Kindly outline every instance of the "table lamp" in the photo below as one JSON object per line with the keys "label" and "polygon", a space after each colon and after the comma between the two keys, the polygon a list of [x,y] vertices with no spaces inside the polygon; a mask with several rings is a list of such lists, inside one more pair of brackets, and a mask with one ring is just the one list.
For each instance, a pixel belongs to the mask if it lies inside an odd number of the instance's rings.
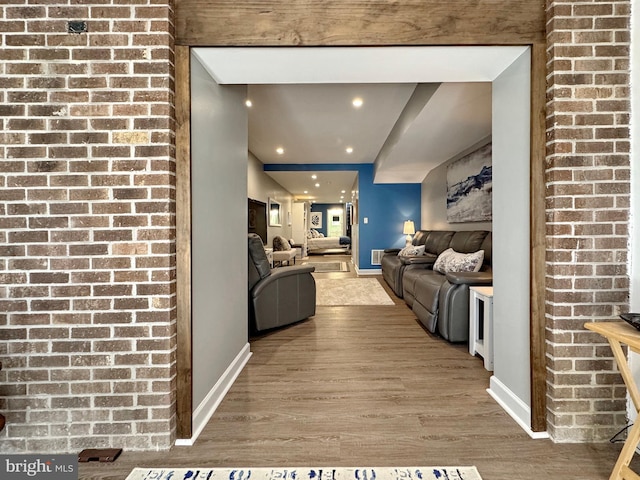
{"label": "table lamp", "polygon": [[406,246],[407,246],[411,245],[412,241],[412,239],[411,235],[415,234],[415,229],[414,222],[410,220],[408,220],[404,222],[403,229],[403,234],[406,234]]}

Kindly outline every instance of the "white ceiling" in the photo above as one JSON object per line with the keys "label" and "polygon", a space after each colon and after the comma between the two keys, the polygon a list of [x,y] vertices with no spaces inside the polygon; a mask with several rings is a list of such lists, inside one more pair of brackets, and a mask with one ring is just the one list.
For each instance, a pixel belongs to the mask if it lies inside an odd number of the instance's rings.
{"label": "white ceiling", "polygon": [[[249,111],[249,150],[265,164],[375,163],[375,183],[420,183],[430,170],[491,134],[491,81],[525,51],[525,47],[368,47],[364,48],[195,48],[194,53],[216,81],[222,84],[249,84],[248,95],[253,104]],[[321,203],[337,203],[342,189],[350,194],[355,177],[355,172],[316,172],[323,177],[319,189],[311,184],[310,171],[300,172],[266,172],[298,199],[313,199]],[[351,102],[356,96],[363,99],[363,106],[355,109]],[[353,147],[353,154],[345,153],[346,146]],[[284,148],[284,154],[275,153],[278,147]]]}

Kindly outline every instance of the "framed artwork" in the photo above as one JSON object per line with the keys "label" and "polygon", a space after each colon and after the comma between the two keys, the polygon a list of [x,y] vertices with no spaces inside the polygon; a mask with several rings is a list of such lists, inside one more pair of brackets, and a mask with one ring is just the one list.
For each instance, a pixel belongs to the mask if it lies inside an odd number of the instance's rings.
{"label": "framed artwork", "polygon": [[316,228],[322,228],[322,224],[323,216],[322,212],[311,212],[310,215],[310,228],[318,229]]}
{"label": "framed artwork", "polygon": [[490,143],[450,164],[447,168],[447,198],[446,202],[447,222],[452,223],[492,221],[492,144]]}
{"label": "framed artwork", "polygon": [[281,204],[273,199],[269,198],[269,226],[282,226],[282,218],[281,218],[283,214]]}

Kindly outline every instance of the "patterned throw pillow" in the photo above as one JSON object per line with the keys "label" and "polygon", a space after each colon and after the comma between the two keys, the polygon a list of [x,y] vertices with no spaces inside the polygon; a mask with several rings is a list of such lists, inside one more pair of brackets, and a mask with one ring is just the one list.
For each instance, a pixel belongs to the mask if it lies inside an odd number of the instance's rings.
{"label": "patterned throw pillow", "polygon": [[476,272],[481,269],[484,258],[484,250],[480,250],[476,252],[467,254],[457,252],[451,248],[449,248],[441,253],[436,260],[432,269],[443,274],[450,272]]}
{"label": "patterned throw pillow", "polygon": [[411,245],[399,250],[401,251],[397,254],[400,256],[416,256],[421,255],[424,253],[425,247],[424,245],[418,246]]}
{"label": "patterned throw pillow", "polygon": [[291,249],[291,246],[288,240],[281,236],[276,236],[273,240],[273,247],[274,251],[286,251]]}

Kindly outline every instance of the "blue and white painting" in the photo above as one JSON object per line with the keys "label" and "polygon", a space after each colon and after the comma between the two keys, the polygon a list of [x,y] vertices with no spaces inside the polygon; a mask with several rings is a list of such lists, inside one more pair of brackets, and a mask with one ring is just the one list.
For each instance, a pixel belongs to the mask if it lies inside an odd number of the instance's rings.
{"label": "blue and white painting", "polygon": [[452,223],[492,221],[492,144],[490,143],[454,162],[447,167],[447,222]]}

